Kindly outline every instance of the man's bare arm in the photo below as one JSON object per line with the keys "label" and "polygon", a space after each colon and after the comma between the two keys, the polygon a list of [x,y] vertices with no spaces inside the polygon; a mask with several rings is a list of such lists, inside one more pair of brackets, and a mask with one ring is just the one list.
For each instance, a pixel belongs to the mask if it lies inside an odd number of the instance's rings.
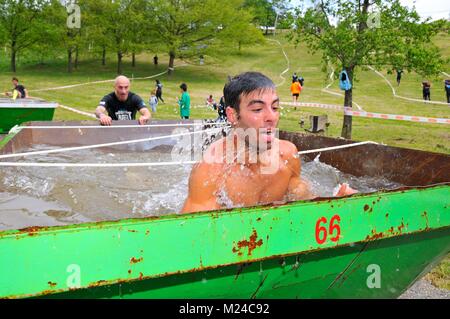
{"label": "man's bare arm", "polygon": [[139,124],[143,125],[147,123],[151,118],[151,114],[149,110],[145,107],[144,107],[139,110],[139,111],[141,115],[139,119]]}
{"label": "man's bare arm", "polygon": [[106,113],[106,108],[100,105],[96,108],[95,114],[96,116],[99,120],[102,125],[110,125],[112,124],[112,120],[110,116],[104,113]]}
{"label": "man's bare arm", "polygon": [[217,186],[216,178],[212,172],[212,164],[201,163],[193,167],[189,181],[189,191],[188,196],[180,213],[184,213],[206,211],[218,209],[220,208],[216,198],[215,193]]}

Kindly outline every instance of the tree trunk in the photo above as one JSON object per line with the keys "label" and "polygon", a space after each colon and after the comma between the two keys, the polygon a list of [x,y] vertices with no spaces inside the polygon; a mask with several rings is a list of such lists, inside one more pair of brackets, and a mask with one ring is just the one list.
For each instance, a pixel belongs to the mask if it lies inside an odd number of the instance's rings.
{"label": "tree trunk", "polygon": [[11,48],[11,70],[14,74],[16,71],[16,53],[15,42],[13,42]]}
{"label": "tree trunk", "polygon": [[[351,85],[352,83],[352,88],[349,90],[345,91],[345,94],[344,107],[352,107],[352,99],[353,77],[353,71],[354,67],[344,67],[344,68],[347,72]],[[341,137],[348,139],[351,139],[352,133],[352,116],[344,115],[343,125],[341,135]]]}
{"label": "tree trunk", "polygon": [[106,49],[107,48],[103,47],[102,54],[102,65],[105,66],[106,64]]}
{"label": "tree trunk", "polygon": [[122,59],[123,55],[121,51],[117,52],[117,59],[118,57],[117,64],[117,74],[120,75],[122,74]]}
{"label": "tree trunk", "polygon": [[174,51],[170,51],[169,54],[169,62],[168,71],[168,75],[171,75],[174,70],[174,65],[175,53]]}
{"label": "tree trunk", "polygon": [[75,57],[74,68],[77,69],[78,67],[78,62],[79,52],[78,45],[75,49]]}
{"label": "tree trunk", "polygon": [[132,52],[132,67],[135,67],[135,52]]}
{"label": "tree trunk", "polygon": [[71,73],[72,71],[72,48],[69,48],[67,52],[68,54],[68,70],[67,68],[68,73]]}

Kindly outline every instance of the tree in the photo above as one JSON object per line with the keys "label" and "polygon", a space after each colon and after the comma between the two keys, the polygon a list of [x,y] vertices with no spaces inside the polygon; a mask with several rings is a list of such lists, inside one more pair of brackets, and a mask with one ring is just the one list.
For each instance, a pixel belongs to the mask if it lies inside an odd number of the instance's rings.
{"label": "tree", "polygon": [[[353,83],[356,68],[372,65],[378,68],[402,67],[410,71],[415,71],[423,75],[436,75],[442,67],[443,60],[437,47],[431,43],[431,39],[440,30],[440,25],[431,23],[427,20],[420,23],[420,17],[415,11],[402,6],[398,0],[354,0],[350,1],[338,0],[315,1],[316,7],[308,9],[304,12],[297,11],[296,29],[291,35],[291,39],[296,42],[305,41],[307,45],[313,52],[322,51],[324,63],[331,63],[347,72],[349,79]],[[352,126],[352,116],[345,116],[341,135],[345,138],[351,138]],[[352,89],[345,91],[344,107],[352,107]]]}
{"label": "tree", "polygon": [[224,21],[239,21],[240,18],[238,9],[242,7],[242,0],[232,0],[219,2],[214,0],[154,0],[148,5],[146,22],[150,23],[149,28],[154,34],[153,40],[168,51],[169,57],[169,74],[173,73],[174,59],[182,52],[196,52],[196,48],[201,47],[205,47],[215,39],[218,39],[220,33],[224,31],[227,25],[224,25]]}
{"label": "tree", "polygon": [[0,0],[0,27],[3,31],[4,37],[6,41],[6,46],[10,52],[10,66],[12,72],[16,72],[16,58],[18,53],[30,47],[39,41],[43,40],[46,37],[44,33],[46,29],[41,27],[45,22],[43,18],[43,10],[48,5],[48,1],[42,0]]}
{"label": "tree", "polygon": [[[218,40],[217,47],[222,48],[228,46],[238,47],[237,48],[240,53],[242,47],[260,43],[263,43],[265,40],[263,35],[261,31],[251,23],[253,19],[253,15],[247,10],[242,8],[237,10],[237,14],[240,16],[239,20],[232,19],[228,19],[228,21],[224,21],[222,25],[222,31],[218,33]],[[222,50],[218,51],[222,53]],[[224,15],[227,17],[229,15]]]}
{"label": "tree", "polygon": [[265,26],[265,34],[268,35],[268,28],[284,20],[288,15],[290,9],[286,1],[280,0],[245,0],[244,5],[245,8],[251,9],[252,13],[254,17],[253,22],[261,26]]}
{"label": "tree", "polygon": [[102,42],[105,46],[104,49],[109,48],[117,53],[117,74],[122,74],[122,60],[124,56],[130,52],[135,44],[135,30],[141,29],[145,27],[144,14],[145,3],[149,1],[137,0],[123,0],[119,1],[109,0],[92,0],[87,2],[86,6],[90,16],[90,25],[97,24],[96,28],[90,27],[95,32],[93,38],[96,39],[103,38]]}

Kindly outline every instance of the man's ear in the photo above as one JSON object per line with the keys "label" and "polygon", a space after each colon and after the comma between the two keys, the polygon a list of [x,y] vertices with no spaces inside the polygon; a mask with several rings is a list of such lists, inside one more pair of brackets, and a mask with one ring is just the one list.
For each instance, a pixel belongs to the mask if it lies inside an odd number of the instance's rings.
{"label": "man's ear", "polygon": [[237,122],[238,120],[238,115],[235,109],[230,106],[227,106],[226,109],[226,113],[228,121],[233,124]]}

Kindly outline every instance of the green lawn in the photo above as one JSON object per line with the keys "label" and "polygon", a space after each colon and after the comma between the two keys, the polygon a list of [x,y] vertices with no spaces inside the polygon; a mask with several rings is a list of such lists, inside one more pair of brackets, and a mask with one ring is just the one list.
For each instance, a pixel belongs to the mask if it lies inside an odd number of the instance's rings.
{"label": "green lawn", "polygon": [[[220,58],[207,56],[205,65],[200,66],[196,61],[176,61],[176,65],[187,64],[177,68],[172,76],[164,75],[159,77],[164,86],[163,94],[166,104],[160,104],[154,119],[169,119],[178,118],[176,100],[181,82],[187,82],[193,105],[203,105],[207,95],[212,94],[218,101],[228,75],[232,75],[249,70],[261,71],[271,77],[277,85],[281,83],[280,73],[288,67],[279,45],[268,40],[265,44],[243,49],[241,53],[227,52]],[[371,140],[391,145],[450,154],[450,131],[446,124],[427,124],[399,121],[358,118],[353,119],[353,140]],[[411,102],[393,97],[391,90],[381,77],[369,70],[361,70],[357,74],[357,81],[354,86],[354,100],[367,111],[386,113],[445,118],[450,117],[450,108],[445,105],[433,105],[420,102]],[[100,59],[89,56],[82,57],[78,70],[69,75],[66,71],[66,66],[64,60],[36,65],[19,65],[16,75],[29,90],[59,86],[114,78],[116,67],[114,57],[112,54],[106,66],[101,66]],[[286,81],[277,88],[282,101],[291,101],[289,88],[291,75],[295,70],[305,78],[305,87],[299,99],[304,102],[317,102],[343,105],[343,98],[322,92],[327,83],[327,77],[322,71],[320,54],[311,55],[303,44],[296,48],[281,36],[277,36],[290,60],[290,69],[284,76]],[[60,90],[29,93],[32,95],[90,112],[93,112],[99,100],[112,90],[112,83],[101,83]],[[301,131],[298,122],[300,118],[308,119],[310,114],[327,114],[331,123],[328,134],[335,137],[340,135],[343,115],[341,111],[302,107],[295,110],[291,107],[284,107],[279,128],[294,131]],[[167,67],[168,57],[161,53],[159,66],[156,70],[152,63],[152,55],[142,54],[137,57],[137,66],[133,68],[129,58],[124,60],[124,74],[133,78],[150,76],[164,71]],[[421,98],[421,77],[416,74],[404,72],[401,85],[397,88],[394,74],[387,75],[400,95],[413,98]],[[133,80],[132,90],[147,100],[154,85],[154,79]],[[0,56],[0,63],[4,71],[0,76],[0,90],[5,91],[10,89],[11,73],[7,72],[7,58],[3,51]],[[445,102],[445,94],[442,83],[444,75],[437,79],[432,79],[433,86],[431,96],[433,100]],[[55,120],[84,119],[88,118],[59,108],[56,112]],[[216,118],[215,112],[199,107],[192,110],[192,118]],[[449,35],[440,35],[436,41],[446,56],[450,56]],[[341,93],[336,82],[329,89],[335,92]],[[450,73],[449,65],[444,72]]]}
{"label": "green lawn", "polygon": [[[159,77],[163,84],[163,97],[167,103],[159,105],[157,113],[152,116],[156,119],[179,119],[175,98],[179,95],[179,86],[181,82],[187,82],[193,105],[204,105],[205,98],[211,93],[218,101],[228,75],[233,75],[250,70],[263,72],[279,84],[283,81],[279,74],[287,68],[287,62],[279,45],[271,41],[244,49],[240,52],[224,52],[220,58],[206,56],[205,65],[198,65],[197,60],[187,61],[176,60],[176,65],[187,64],[177,68],[172,76],[164,75]],[[425,124],[400,121],[354,118],[353,123],[353,139],[381,142],[389,145],[450,154],[450,131],[447,124]],[[43,64],[35,65],[19,64],[16,75],[29,90],[59,86],[114,78],[116,69],[114,55],[110,55],[106,66],[101,66],[99,57],[82,56],[78,69],[71,74],[67,74],[64,60],[56,61],[47,61]],[[450,107],[445,105],[432,105],[419,102],[411,102],[393,97],[390,87],[376,74],[369,70],[359,70],[353,92],[354,100],[367,111],[444,118],[450,118]],[[300,100],[304,102],[317,102],[343,105],[343,98],[323,92],[322,88],[327,85],[327,76],[322,71],[320,54],[311,55],[304,45],[294,46],[281,36],[277,36],[290,60],[290,69],[285,75],[285,81],[278,89],[281,101],[291,101],[289,88],[291,75],[295,70],[305,78],[305,85]],[[112,91],[112,83],[102,83],[67,89],[32,93],[29,94],[88,112],[93,112],[99,101],[104,95]],[[290,107],[284,107],[279,128],[292,131],[303,131],[298,124],[299,118],[307,119],[309,115],[327,114],[331,123],[328,134],[334,137],[340,136],[343,115],[341,111],[302,107],[295,110]],[[167,69],[168,56],[162,53],[158,53],[160,64],[156,70],[152,63],[152,54],[142,54],[137,57],[137,65],[133,68],[129,59],[124,60],[124,74],[132,78],[148,76],[162,72]],[[396,86],[394,74],[387,75],[399,95],[421,99],[421,78],[418,74],[404,72],[400,87]],[[435,284],[449,289],[449,270],[450,258],[448,258],[429,275]],[[7,71],[8,57],[1,50],[0,57],[0,90],[5,91],[11,88],[10,80],[13,74]],[[132,90],[147,100],[155,84],[154,79],[132,81]],[[436,79],[431,79],[433,85],[431,95],[432,100],[446,102],[442,76]],[[87,117],[59,108],[55,114],[54,120],[87,120]],[[450,36],[444,34],[437,36],[435,40],[445,57],[450,57]],[[216,118],[216,113],[204,107],[197,107],[192,110],[191,118]],[[335,92],[341,93],[336,82],[329,88]],[[447,64],[445,72],[450,73],[450,66]]]}

